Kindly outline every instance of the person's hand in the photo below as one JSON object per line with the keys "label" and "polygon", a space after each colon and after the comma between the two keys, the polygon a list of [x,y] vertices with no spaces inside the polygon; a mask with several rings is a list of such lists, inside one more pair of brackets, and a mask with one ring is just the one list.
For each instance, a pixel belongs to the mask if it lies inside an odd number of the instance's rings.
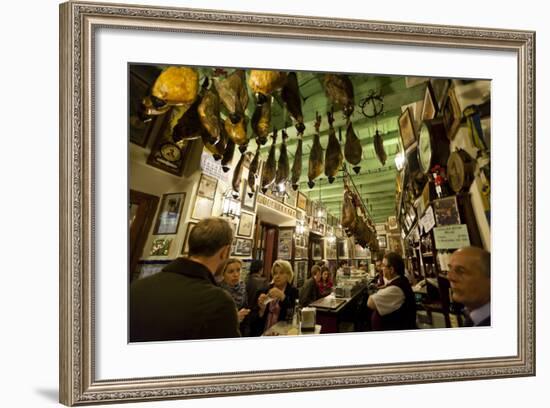
{"label": "person's hand", "polygon": [[265,301],[267,300],[268,296],[267,294],[263,293],[258,297],[258,302],[257,300],[258,305],[260,308],[264,308],[265,306]]}
{"label": "person's hand", "polygon": [[250,313],[250,309],[244,308],[243,308],[238,311],[238,318],[239,322],[242,322],[246,316]]}
{"label": "person's hand", "polygon": [[275,287],[274,287],[269,290],[268,295],[273,298],[282,301],[285,299],[285,295],[283,291]]}

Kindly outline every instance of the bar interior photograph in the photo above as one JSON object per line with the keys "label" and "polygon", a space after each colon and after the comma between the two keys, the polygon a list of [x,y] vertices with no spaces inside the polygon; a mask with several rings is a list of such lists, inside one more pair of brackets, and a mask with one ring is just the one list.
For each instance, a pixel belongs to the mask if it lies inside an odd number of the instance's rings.
{"label": "bar interior photograph", "polygon": [[259,70],[252,67],[213,67],[134,63],[128,65],[128,246],[129,342],[305,335],[393,330],[455,329],[491,325],[490,205],[491,80],[476,78],[442,78],[355,73]]}

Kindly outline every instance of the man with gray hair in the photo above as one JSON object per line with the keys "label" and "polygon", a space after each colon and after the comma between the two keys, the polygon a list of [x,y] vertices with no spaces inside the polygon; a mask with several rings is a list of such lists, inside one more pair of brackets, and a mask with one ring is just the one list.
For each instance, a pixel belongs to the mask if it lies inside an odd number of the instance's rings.
{"label": "man with gray hair", "polygon": [[467,315],[465,323],[465,326],[491,326],[490,299],[491,286],[490,257],[490,253],[483,249],[471,246],[456,250],[451,256],[449,264],[448,278],[452,292],[453,301],[463,304],[466,308]]}
{"label": "man with gray hair", "polygon": [[233,238],[233,231],[227,220],[212,217],[200,221],[192,230],[188,239],[189,257],[176,259],[155,275],[135,281],[130,287],[130,342],[223,338],[240,336],[238,319],[234,301],[228,293],[216,285],[213,275],[220,264],[229,257]]}

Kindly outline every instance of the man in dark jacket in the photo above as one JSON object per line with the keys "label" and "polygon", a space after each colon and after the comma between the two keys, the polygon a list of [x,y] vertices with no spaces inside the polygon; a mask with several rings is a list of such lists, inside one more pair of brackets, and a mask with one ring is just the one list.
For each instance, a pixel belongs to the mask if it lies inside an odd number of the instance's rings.
{"label": "man in dark jacket", "polygon": [[130,289],[130,342],[136,342],[239,337],[239,324],[234,301],[228,293],[216,285],[213,275],[220,264],[229,257],[233,234],[230,224],[221,218],[208,218],[198,222],[189,235],[189,258],[178,258],[164,268],[160,273],[134,282]]}
{"label": "man in dark jacket", "polygon": [[412,329],[416,328],[416,308],[415,297],[410,284],[405,275],[404,262],[399,254],[391,252],[383,256],[382,264],[385,286],[368,298],[367,306],[372,309],[371,322],[372,330],[393,330]]}

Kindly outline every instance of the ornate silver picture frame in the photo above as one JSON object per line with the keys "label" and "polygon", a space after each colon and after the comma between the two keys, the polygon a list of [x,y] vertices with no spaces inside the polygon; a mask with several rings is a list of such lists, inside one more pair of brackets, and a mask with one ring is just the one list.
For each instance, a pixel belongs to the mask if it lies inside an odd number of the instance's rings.
{"label": "ornate silver picture frame", "polygon": [[[351,20],[138,6],[70,2],[60,5],[60,144],[60,403],[71,405],[249,394],[461,380],[530,376],[535,374],[535,98],[535,32]],[[97,360],[100,344],[97,331],[98,274],[100,265],[96,226],[98,199],[95,192],[102,186],[96,170],[104,164],[97,153],[96,46],[97,32],[105,30],[127,32],[134,30],[145,36],[157,33],[185,33],[198,36],[212,35],[236,38],[266,38],[276,41],[300,40],[333,42],[334,46],[356,44],[375,44],[381,46],[411,46],[513,53],[517,61],[517,179],[517,196],[511,199],[517,202],[517,279],[515,332],[517,345],[515,352],[505,355],[385,363],[345,362],[328,366],[293,366],[255,370],[225,370],[168,375],[130,376],[106,378]],[[304,335],[303,344],[310,340]],[[126,142],[127,136],[119,135]]]}

